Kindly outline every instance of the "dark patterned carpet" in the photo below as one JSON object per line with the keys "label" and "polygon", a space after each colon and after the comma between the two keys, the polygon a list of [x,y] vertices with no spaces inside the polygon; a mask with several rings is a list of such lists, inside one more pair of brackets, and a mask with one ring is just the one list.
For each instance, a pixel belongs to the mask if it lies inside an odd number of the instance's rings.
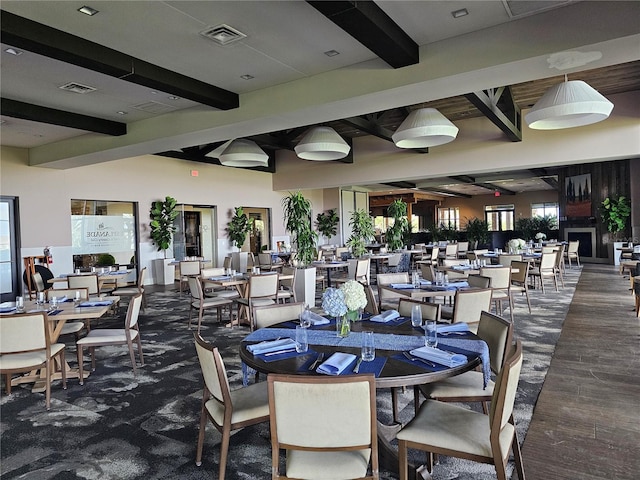
{"label": "dark patterned carpet", "polygon": [[[15,387],[11,396],[2,395],[0,402],[1,474],[2,479],[206,479],[217,478],[220,434],[213,428],[208,426],[202,467],[194,466],[202,381],[191,334],[187,329],[188,301],[174,292],[156,292],[148,295],[149,306],[140,318],[145,364],[134,378],[126,347],[103,347],[97,351],[97,370],[80,386],[76,380],[70,380],[66,392],[57,381],[52,388],[51,411],[44,409],[44,394],[33,394],[27,385]],[[524,438],[580,273],[578,268],[567,272],[564,288],[558,293],[532,291],[533,315],[528,314],[524,299],[518,298],[515,313],[516,335],[524,341],[525,357],[515,411],[520,441]],[[270,449],[268,424],[243,429],[232,436],[227,479],[270,479]],[[237,349],[240,340],[249,332],[244,328],[229,329],[218,325],[213,316],[205,317],[203,336],[220,347],[233,389],[241,386],[242,378]],[[496,477],[492,466],[442,457],[434,472],[434,479],[482,480]],[[383,422],[390,419],[390,396],[382,391],[379,396],[378,415]],[[402,419],[408,421],[413,413],[412,394],[401,395]],[[122,324],[121,317],[101,320],[98,327]],[[70,364],[75,365],[75,348],[70,344],[67,354]],[[382,471],[381,479],[396,479],[395,475]]]}

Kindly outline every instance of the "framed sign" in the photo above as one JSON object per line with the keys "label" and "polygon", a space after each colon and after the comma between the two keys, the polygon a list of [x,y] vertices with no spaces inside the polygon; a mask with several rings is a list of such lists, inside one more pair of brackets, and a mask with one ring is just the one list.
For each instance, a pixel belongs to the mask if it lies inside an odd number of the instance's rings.
{"label": "framed sign", "polygon": [[568,177],[565,180],[566,208],[566,217],[589,217],[592,215],[591,194],[591,173]]}

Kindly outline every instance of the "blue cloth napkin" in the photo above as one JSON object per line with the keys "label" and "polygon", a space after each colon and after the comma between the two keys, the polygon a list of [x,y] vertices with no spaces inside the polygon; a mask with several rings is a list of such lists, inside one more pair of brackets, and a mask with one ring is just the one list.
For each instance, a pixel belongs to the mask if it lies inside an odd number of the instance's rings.
{"label": "blue cloth napkin", "polygon": [[255,355],[261,355],[277,351],[295,348],[296,342],[291,338],[276,339],[278,340],[264,341],[256,344],[248,345],[246,347],[249,352]]}
{"label": "blue cloth napkin", "polygon": [[382,323],[386,323],[400,317],[398,310],[387,310],[378,315],[376,315],[370,318],[369,321]]}
{"label": "blue cloth napkin", "polygon": [[309,311],[305,313],[312,326],[328,325],[330,322],[330,320],[314,312],[310,311]]}
{"label": "blue cloth napkin", "polygon": [[468,324],[464,322],[458,322],[451,324],[445,324],[437,325],[436,329],[439,334],[443,333],[454,332],[468,332],[469,328]]}
{"label": "blue cloth napkin", "polygon": [[356,355],[340,352],[335,352],[315,370],[319,373],[330,375],[339,375],[347,369],[351,369],[357,359]]}
{"label": "blue cloth napkin", "polygon": [[16,307],[14,306],[12,307],[0,307],[0,313],[8,313],[12,312],[16,310]]}
{"label": "blue cloth napkin", "polygon": [[458,353],[454,353],[436,348],[424,346],[410,351],[411,356],[417,357],[449,367],[454,367],[463,365],[469,361],[466,356]]}
{"label": "blue cloth napkin", "polygon": [[47,312],[48,317],[49,316],[53,316],[58,314],[63,311],[60,309],[56,309],[58,310],[55,310]]}
{"label": "blue cloth napkin", "polygon": [[309,349],[305,352],[297,352],[294,345],[293,349],[284,351],[285,352],[275,354],[271,352],[273,354],[256,354],[256,357],[265,362],[269,363],[294,357],[307,355],[316,354],[315,350]]}
{"label": "blue cloth napkin", "polygon": [[[408,317],[404,317],[400,316],[396,318],[385,322],[383,322],[387,325],[392,326],[397,326],[401,325],[410,320],[410,318]],[[372,320],[373,317],[367,319],[363,319],[363,321],[372,321],[377,323],[381,323],[374,320]]]}
{"label": "blue cloth napkin", "polygon": [[215,277],[210,277],[207,279],[214,281],[219,281],[228,280],[232,277],[228,276],[213,276]]}
{"label": "blue cloth napkin", "polygon": [[109,306],[113,304],[113,300],[107,300],[103,301],[87,301],[83,302],[78,305],[80,307],[90,307],[105,306]]}
{"label": "blue cloth napkin", "polygon": [[392,286],[390,287],[397,289],[413,289],[414,287],[414,285],[413,284],[405,283],[393,283],[389,285]]}

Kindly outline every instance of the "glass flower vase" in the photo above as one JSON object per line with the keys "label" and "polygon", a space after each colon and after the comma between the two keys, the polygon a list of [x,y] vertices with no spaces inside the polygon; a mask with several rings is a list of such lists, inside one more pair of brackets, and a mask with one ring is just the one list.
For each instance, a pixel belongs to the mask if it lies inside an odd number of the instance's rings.
{"label": "glass flower vase", "polygon": [[351,329],[351,321],[348,315],[342,315],[336,318],[336,333],[337,337],[345,338],[349,336]]}

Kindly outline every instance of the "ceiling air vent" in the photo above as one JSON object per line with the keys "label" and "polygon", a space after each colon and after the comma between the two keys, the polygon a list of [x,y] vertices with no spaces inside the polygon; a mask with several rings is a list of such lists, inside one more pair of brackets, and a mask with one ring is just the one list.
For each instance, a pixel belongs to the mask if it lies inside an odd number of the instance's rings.
{"label": "ceiling air vent", "polygon": [[222,24],[217,26],[208,28],[200,32],[200,35],[206,37],[220,45],[224,46],[246,37],[247,35],[225,24]]}
{"label": "ceiling air vent", "polygon": [[59,87],[60,89],[80,94],[89,93],[97,90],[97,88],[81,84],[75,82],[71,82],[66,84]]}
{"label": "ceiling air vent", "polygon": [[149,113],[158,114],[164,113],[176,110],[176,107],[169,105],[153,101],[150,101],[142,103],[136,105],[132,105],[131,108],[132,108]]}

